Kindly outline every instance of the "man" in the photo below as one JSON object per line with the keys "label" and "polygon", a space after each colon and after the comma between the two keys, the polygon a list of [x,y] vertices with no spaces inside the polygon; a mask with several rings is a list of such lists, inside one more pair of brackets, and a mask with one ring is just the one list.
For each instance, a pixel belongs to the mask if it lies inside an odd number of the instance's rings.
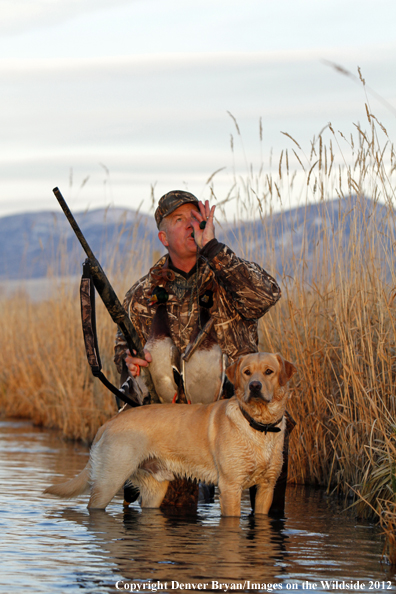
{"label": "man", "polygon": [[[183,191],[171,191],[160,199],[154,216],[159,230],[158,237],[168,252],[153,267],[148,274],[139,280],[127,293],[124,306],[144,346],[148,338],[152,321],[156,310],[151,295],[160,285],[167,295],[166,305],[172,338],[176,346],[183,353],[199,323],[199,312],[202,307],[207,307],[212,318],[218,343],[230,363],[241,355],[258,351],[258,320],[280,299],[281,291],[275,280],[258,265],[238,258],[232,250],[215,239],[214,219],[215,205],[211,209],[207,200],[204,205],[193,194]],[[118,370],[122,373],[122,368],[134,377],[138,374],[140,366],[148,366],[152,360],[149,352],[145,352],[145,359],[138,358],[129,352],[122,334],[119,330],[116,337],[115,360]]]}

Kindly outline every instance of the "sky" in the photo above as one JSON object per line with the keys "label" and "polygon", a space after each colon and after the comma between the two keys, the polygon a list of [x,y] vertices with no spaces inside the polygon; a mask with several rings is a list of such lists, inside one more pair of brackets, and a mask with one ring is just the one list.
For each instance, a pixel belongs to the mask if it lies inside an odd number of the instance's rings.
{"label": "sky", "polygon": [[0,0],[0,216],[30,211],[59,209],[51,190],[58,185],[74,211],[110,206],[137,208],[150,212],[152,191],[157,201],[166,191],[184,187],[202,199],[210,196],[207,180],[219,169],[212,181],[218,202],[227,197],[235,175],[245,177],[249,168],[271,170],[283,150],[296,148],[290,136],[297,140],[303,151],[309,152],[310,142],[329,123],[347,136],[358,122],[367,122],[365,111],[366,96],[358,78],[343,75],[328,63],[338,64],[357,77],[359,66],[369,88],[370,109],[385,126],[392,141],[396,133],[396,3],[392,0],[227,0],[141,0]]}

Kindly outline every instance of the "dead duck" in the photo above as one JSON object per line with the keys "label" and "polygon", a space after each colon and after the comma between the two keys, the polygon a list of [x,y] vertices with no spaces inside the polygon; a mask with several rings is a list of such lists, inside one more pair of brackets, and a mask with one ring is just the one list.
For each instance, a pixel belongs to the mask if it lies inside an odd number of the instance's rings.
{"label": "dead duck", "polygon": [[154,291],[151,299],[151,303],[158,303],[156,311],[152,321],[149,337],[144,347],[149,351],[152,357],[152,361],[149,366],[149,370],[158,396],[161,403],[169,403],[176,402],[180,393],[181,387],[180,360],[180,352],[174,343],[171,337],[166,305],[167,297],[167,293],[163,287],[157,287]]}
{"label": "dead duck", "polygon": [[227,361],[217,341],[213,326],[214,322],[207,308],[201,306],[200,311],[200,324],[193,333],[189,343],[182,357],[182,376],[185,395],[189,403],[210,403],[220,398],[225,376],[225,370]]}

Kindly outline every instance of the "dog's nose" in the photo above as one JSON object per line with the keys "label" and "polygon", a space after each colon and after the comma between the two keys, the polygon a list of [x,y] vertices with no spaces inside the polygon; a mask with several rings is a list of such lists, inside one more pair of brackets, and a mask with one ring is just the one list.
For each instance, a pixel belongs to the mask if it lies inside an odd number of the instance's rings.
{"label": "dog's nose", "polygon": [[260,392],[262,388],[262,386],[261,382],[257,381],[252,381],[251,383],[250,381],[249,388],[250,390],[256,392]]}

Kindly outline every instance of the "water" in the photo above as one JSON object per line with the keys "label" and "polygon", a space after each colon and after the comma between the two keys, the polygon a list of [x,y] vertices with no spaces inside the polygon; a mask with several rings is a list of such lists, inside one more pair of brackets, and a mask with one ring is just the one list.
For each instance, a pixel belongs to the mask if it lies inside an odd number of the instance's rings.
{"label": "water", "polygon": [[294,589],[321,592],[359,591],[363,592],[396,591],[395,574],[389,566],[381,563],[382,541],[378,527],[366,523],[358,522],[335,501],[319,491],[296,487],[288,487],[285,519],[250,518],[248,499],[244,499],[242,519],[220,518],[219,503],[199,505],[197,514],[151,510],[141,511],[136,503],[124,512],[121,495],[114,500],[105,511],[87,512],[87,496],[71,502],[41,496],[43,489],[55,479],[74,476],[87,462],[88,449],[81,445],[62,441],[57,433],[32,427],[29,423],[0,421],[0,593],[104,593],[150,591],[170,592],[196,588],[202,591],[285,591]]}

